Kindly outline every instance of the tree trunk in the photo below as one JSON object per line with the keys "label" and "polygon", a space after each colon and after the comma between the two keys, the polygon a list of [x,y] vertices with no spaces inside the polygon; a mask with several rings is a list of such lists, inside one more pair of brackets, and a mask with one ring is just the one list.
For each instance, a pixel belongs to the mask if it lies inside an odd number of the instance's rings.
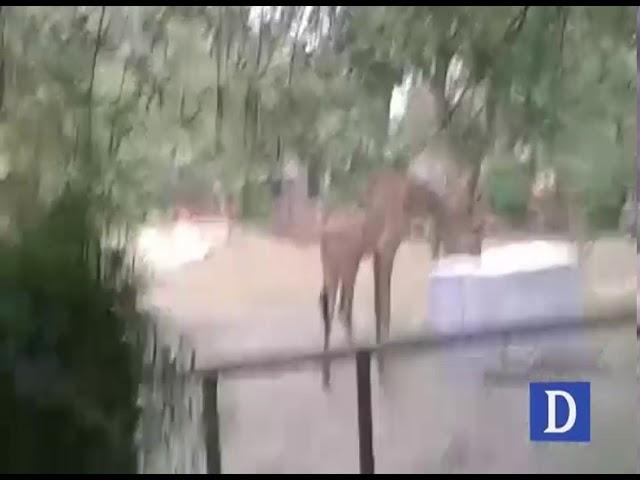
{"label": "tree trunk", "polygon": [[251,84],[249,84],[245,93],[244,105],[243,120],[243,146],[245,147],[247,146],[248,130],[250,103]]}
{"label": "tree trunk", "polygon": [[485,138],[480,152],[476,152],[478,157],[472,159],[471,173],[467,195],[469,212],[474,212],[475,204],[479,194],[478,187],[483,164],[483,159],[486,153],[492,150],[494,147],[496,127],[496,106],[497,100],[493,82],[489,79],[488,83],[487,96],[485,108],[486,116],[486,125]]}
{"label": "tree trunk", "polygon": [[296,51],[298,47],[298,41],[301,30],[304,10],[304,8],[300,10],[301,14],[299,18],[296,13],[296,18],[298,22],[295,33],[293,42],[292,43],[292,47],[289,64],[288,78],[287,85],[290,87],[293,79],[293,72],[295,65],[295,61]]}
{"label": "tree trunk", "polygon": [[320,185],[322,176],[322,172],[321,163],[316,156],[312,155],[309,162],[308,166],[307,181],[307,190],[309,198],[315,198],[319,196],[320,190]]}
{"label": "tree trunk", "polygon": [[[463,152],[455,138],[448,133],[452,116],[452,108],[446,96],[446,82],[448,70],[452,57],[452,52],[445,46],[441,46],[435,58],[434,71],[429,83],[431,92],[435,101],[436,123],[439,132],[443,132],[447,144],[455,155],[454,161],[458,166],[470,164],[466,160],[468,155]],[[470,175],[466,186],[466,207],[469,212],[473,212],[482,165],[483,152],[475,152],[474,158],[472,158]],[[490,82],[485,106],[486,122],[486,140],[482,150],[486,151],[492,141],[495,122],[495,99]]]}
{"label": "tree trunk", "polygon": [[5,88],[6,53],[5,50],[5,28],[6,22],[5,18],[6,14],[6,10],[3,10],[3,6],[0,6],[0,111],[2,111],[4,106]]}
{"label": "tree trunk", "polygon": [[[637,118],[636,123],[636,183],[634,204],[635,208],[633,214],[633,221],[634,233],[636,236],[636,252],[640,252],[640,243],[638,240],[638,210],[640,210],[640,181],[637,180],[640,179],[640,87],[636,81],[636,114]],[[640,43],[636,36],[636,62],[637,78],[640,78]],[[636,31],[640,31],[640,8],[636,7]]]}
{"label": "tree trunk", "polygon": [[240,199],[241,205],[240,212],[242,217],[245,218],[251,215],[252,211],[252,207],[251,182],[249,178],[249,174],[248,169],[246,169],[244,175],[243,181],[240,194]]}
{"label": "tree trunk", "polygon": [[388,138],[389,130],[389,125],[390,105],[394,87],[394,85],[391,81],[390,84],[386,85],[384,90],[382,93],[382,100],[383,102],[380,120],[379,145],[381,149],[385,146]]}
{"label": "tree trunk", "polygon": [[434,72],[430,79],[430,87],[435,100],[437,123],[442,130],[448,128],[449,114],[448,116],[449,106],[446,97],[446,78],[452,55],[445,47],[439,48],[434,61]]}
{"label": "tree trunk", "polygon": [[235,25],[229,20],[229,15],[226,15],[227,11],[225,8],[224,12],[227,19],[226,24],[228,25],[227,29],[228,33],[226,38],[224,67],[225,73],[225,82],[228,82],[230,77],[229,74],[229,63],[231,51],[231,46],[233,42],[233,37],[235,29]]}
{"label": "tree trunk", "polygon": [[260,14],[259,26],[258,37],[258,42],[256,58],[256,62],[255,71],[259,73],[260,67],[260,63],[262,52],[263,35],[264,21],[264,9],[261,9]]}
{"label": "tree trunk", "polygon": [[222,16],[220,13],[218,20],[215,37],[216,57],[216,103],[215,126],[216,146],[220,143],[222,133],[223,107],[223,100],[221,80],[221,70],[222,58],[221,60],[222,50],[221,45],[223,37],[222,32]]}

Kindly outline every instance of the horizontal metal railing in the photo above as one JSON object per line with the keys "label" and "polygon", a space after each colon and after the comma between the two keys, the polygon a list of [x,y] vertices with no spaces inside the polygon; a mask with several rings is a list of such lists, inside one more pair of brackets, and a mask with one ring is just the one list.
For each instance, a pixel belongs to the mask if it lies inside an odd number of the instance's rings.
{"label": "horizontal metal railing", "polygon": [[221,459],[217,400],[218,380],[221,375],[233,375],[245,373],[258,374],[274,370],[293,370],[308,368],[310,364],[356,359],[356,373],[359,439],[360,473],[374,473],[374,456],[372,440],[371,387],[370,362],[372,354],[386,353],[405,354],[442,349],[464,348],[469,345],[481,343],[506,343],[518,338],[522,339],[565,332],[594,330],[636,326],[636,338],[639,333],[635,308],[622,308],[604,314],[575,318],[522,322],[515,326],[497,327],[458,333],[442,334],[424,334],[389,340],[381,344],[364,344],[324,351],[289,352],[248,357],[235,361],[228,361],[209,367],[198,369],[194,373],[203,377],[204,385],[204,420],[206,425],[207,463],[209,473],[221,473]]}

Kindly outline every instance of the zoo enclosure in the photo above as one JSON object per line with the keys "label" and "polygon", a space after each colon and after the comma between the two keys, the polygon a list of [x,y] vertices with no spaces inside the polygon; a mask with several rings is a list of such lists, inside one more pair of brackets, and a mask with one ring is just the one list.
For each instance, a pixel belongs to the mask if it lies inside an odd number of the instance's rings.
{"label": "zoo enclosure", "polygon": [[[608,329],[632,326],[636,315],[636,339],[640,332],[635,309],[624,309],[619,311],[596,316],[558,319],[552,322],[540,322],[530,321],[511,328],[493,328],[460,333],[436,335],[419,335],[404,339],[393,339],[378,345],[366,345],[322,351],[265,355],[227,363],[196,371],[195,375],[202,376],[204,401],[203,419],[206,429],[207,474],[222,474],[218,410],[218,383],[222,376],[246,372],[257,373],[276,370],[294,370],[308,368],[309,364],[318,364],[356,358],[356,381],[360,474],[375,474],[375,457],[373,447],[373,430],[371,392],[371,355],[389,352],[395,354],[414,354],[418,352],[458,348],[476,344],[507,344],[511,339],[532,337],[565,332],[575,332],[598,329]],[[319,394],[324,394],[319,381],[318,388]]]}

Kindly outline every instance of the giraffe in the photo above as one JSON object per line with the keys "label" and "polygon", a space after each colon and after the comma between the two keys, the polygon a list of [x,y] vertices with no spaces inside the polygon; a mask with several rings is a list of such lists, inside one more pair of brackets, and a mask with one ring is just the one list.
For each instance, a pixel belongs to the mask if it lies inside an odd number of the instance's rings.
{"label": "giraffe", "polygon": [[[468,185],[465,181],[449,196],[443,196],[430,187],[428,182],[419,180],[406,173],[392,170],[384,170],[375,173],[370,177],[362,197],[362,206],[350,206],[330,212],[323,217],[320,235],[320,245],[323,279],[319,300],[324,329],[324,351],[328,350],[333,316],[339,291],[339,313],[350,342],[353,338],[352,319],[352,308],[355,282],[361,260],[373,256],[375,313],[376,319],[376,340],[379,344],[388,336],[390,323],[390,299],[392,271],[396,252],[408,234],[411,217],[431,217],[434,225],[431,246],[432,256],[460,254],[480,254],[483,236],[483,221],[474,205],[481,199],[476,197],[472,203],[467,200]],[[326,361],[323,370],[323,384],[325,388],[329,386],[330,378],[329,366]],[[379,356],[378,367],[382,368],[382,360]]]}

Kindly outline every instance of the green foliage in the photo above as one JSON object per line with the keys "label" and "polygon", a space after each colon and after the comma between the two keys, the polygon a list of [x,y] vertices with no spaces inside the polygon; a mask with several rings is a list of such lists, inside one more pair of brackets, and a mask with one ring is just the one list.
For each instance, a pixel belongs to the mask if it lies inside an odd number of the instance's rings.
{"label": "green foliage", "polygon": [[523,166],[513,163],[494,165],[490,170],[488,176],[487,183],[490,204],[494,212],[499,215],[503,215],[513,220],[522,220],[527,211],[529,198],[529,177]]}
{"label": "green foliage", "polygon": [[118,286],[98,267],[101,257],[91,245],[98,241],[92,232],[86,198],[64,195],[44,221],[24,232],[21,243],[13,245],[0,244],[0,353],[0,404],[4,434],[0,452],[0,464],[3,472],[26,473],[136,473],[136,457],[134,434],[138,416],[137,399],[140,378],[141,354],[131,337],[143,320],[117,308],[122,303],[124,290],[133,286]]}
{"label": "green foliage", "polygon": [[[55,196],[68,175],[87,177],[86,165],[76,161],[79,139],[87,138],[87,108],[91,105],[94,187],[107,195],[114,211],[132,221],[142,218],[144,211],[172,199],[167,190],[176,169],[191,163],[206,165],[207,176],[220,178],[227,190],[239,194],[243,182],[278,173],[287,152],[304,162],[318,162],[321,173],[328,169],[360,176],[383,163],[406,164],[417,152],[416,145],[430,143],[435,131],[452,145],[458,161],[472,165],[496,153],[512,154],[518,141],[546,154],[535,163],[567,168],[562,162],[573,156],[575,138],[589,138],[585,127],[594,122],[609,126],[622,125],[622,134],[604,157],[631,163],[633,133],[633,18],[630,7],[271,7],[222,6],[216,7],[110,7],[106,12],[106,29],[98,33],[99,7],[56,8],[7,7],[2,13],[6,18],[6,57],[5,122],[0,127],[3,149],[9,156],[12,170],[39,170],[39,189]],[[429,86],[436,96],[434,125],[414,124],[422,119],[405,118],[397,132],[389,132],[389,106],[393,88],[406,78]],[[91,100],[86,99],[97,35],[101,36]],[[184,176],[184,188],[200,189]],[[613,171],[619,169],[615,162],[600,166]],[[41,138],[32,148],[25,148],[31,138]],[[46,148],[47,162],[38,157]]]}
{"label": "green foliage", "polygon": [[[536,153],[535,165],[556,170],[566,186],[583,190],[598,205],[617,204],[618,191],[632,186],[635,111],[634,98],[635,73],[633,64],[635,52],[633,7],[452,7],[376,7],[369,9],[354,9],[354,32],[359,29],[360,40],[355,39],[358,63],[366,62],[365,57],[399,67],[430,89],[434,99],[432,124],[422,125],[423,146],[438,139],[447,141],[456,161],[463,165],[474,165],[496,156],[516,157],[516,146],[525,146]],[[413,109],[416,116],[403,121],[397,137],[411,138],[416,145],[416,128],[410,121],[421,122],[425,104]],[[506,180],[504,196],[511,197],[511,180]],[[396,149],[405,147],[398,141],[392,143]],[[462,68],[459,76],[454,72],[461,62]],[[616,186],[599,185],[603,180]],[[492,189],[502,189],[494,183]]]}

